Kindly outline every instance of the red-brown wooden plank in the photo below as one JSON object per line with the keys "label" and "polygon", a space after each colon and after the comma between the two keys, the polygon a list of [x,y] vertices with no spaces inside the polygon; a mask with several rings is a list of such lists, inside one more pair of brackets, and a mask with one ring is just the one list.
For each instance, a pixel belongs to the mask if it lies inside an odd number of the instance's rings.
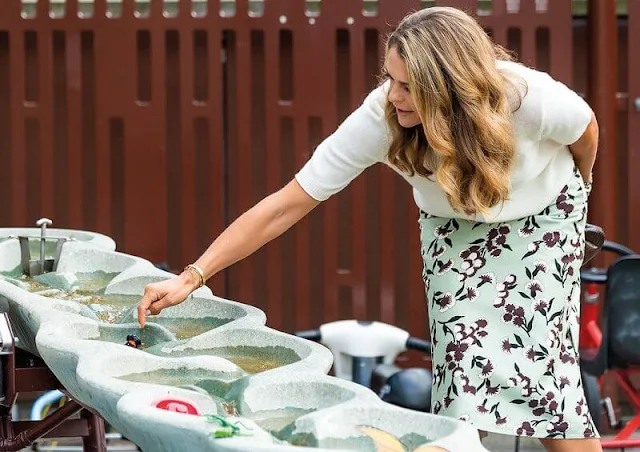
{"label": "red-brown wooden plank", "polygon": [[573,50],[572,4],[571,0],[549,1],[549,11],[544,15],[550,30],[550,38],[551,42],[550,49],[550,72],[553,77],[570,86],[574,86],[573,61],[571,57]]}
{"label": "red-brown wooden plank", "polygon": [[[39,156],[41,173],[36,177],[40,177],[41,186],[40,199],[40,211],[42,216],[50,218],[55,222],[57,217],[54,208],[54,196],[56,195],[54,165],[55,160],[53,142],[54,128],[53,121],[55,113],[53,109],[53,41],[52,32],[49,28],[43,26],[38,33],[38,63],[39,67],[38,82],[40,96],[36,113],[39,127]],[[48,1],[38,3],[38,16],[34,21],[43,23],[50,20],[47,15],[43,17],[43,12],[48,10]]]}
{"label": "red-brown wooden plank", "polygon": [[640,52],[640,1],[629,1],[628,7],[629,11],[628,22],[628,87],[629,94],[628,117],[628,141],[629,145],[628,152],[628,201],[627,208],[622,211],[628,215],[629,232],[628,243],[637,253],[640,248],[640,235],[635,232],[640,224],[640,180],[637,174],[640,167],[640,60],[638,56]]}
{"label": "red-brown wooden plank", "polygon": [[[252,128],[251,113],[252,95],[251,84],[251,27],[246,20],[237,21],[238,26],[236,30],[236,87],[235,99],[236,105],[236,136],[237,148],[231,150],[237,160],[236,172],[230,175],[230,182],[234,187],[233,193],[235,193],[237,206],[237,217],[252,207],[251,179],[251,156],[252,134],[247,132]],[[236,295],[239,301],[252,304],[253,264],[251,260],[244,260],[233,266],[238,278]],[[237,6],[238,10],[237,15],[247,6],[240,2]],[[236,219],[231,217],[230,221]]]}
{"label": "red-brown wooden plank", "polygon": [[182,127],[180,154],[181,188],[179,188],[182,241],[181,246],[181,267],[195,260],[199,254],[196,249],[196,239],[195,235],[196,225],[196,188],[195,183],[196,165],[193,122],[194,112],[193,100],[194,82],[194,43],[189,14],[185,8],[191,2],[182,2],[178,17],[172,20],[178,24],[179,34],[180,82]]}
{"label": "red-brown wooden plank", "polygon": [[[66,42],[67,89],[66,95],[67,99],[67,129],[68,157],[67,161],[68,169],[68,194],[69,198],[68,217],[69,228],[84,229],[83,215],[84,207],[83,179],[84,175],[83,166],[84,154],[81,141],[82,123],[82,101],[81,96],[82,84],[82,74],[81,35],[79,30],[74,30],[67,33]],[[72,13],[77,4],[75,0],[67,5],[67,14]],[[77,11],[73,17],[77,18]]]}
{"label": "red-brown wooden plank", "polygon": [[[25,74],[24,31],[21,26],[12,26],[9,32],[9,54],[10,66],[9,70],[10,98],[10,110],[12,131],[11,136],[11,166],[12,170],[11,203],[11,212],[12,224],[22,226],[33,225],[37,219],[27,218],[27,198],[26,194],[29,177],[35,176],[27,170],[25,143],[24,106],[25,94]],[[22,25],[22,18],[15,21],[16,25]],[[20,12],[17,8],[15,12]]]}
{"label": "red-brown wooden plank", "polygon": [[[163,262],[167,257],[169,242],[181,239],[168,237],[167,228],[169,215],[176,215],[180,213],[167,211],[167,135],[174,132],[167,123],[167,108],[166,61],[167,55],[166,28],[161,14],[152,12],[148,22],[151,35],[151,71],[152,77],[151,100],[147,106],[137,106],[135,102],[136,58],[134,45],[121,50],[121,59],[127,66],[122,75],[127,87],[127,97],[119,107],[124,111],[128,126],[126,132],[126,154],[124,174],[126,198],[124,208],[126,249],[128,253],[144,257],[155,263]],[[133,22],[138,20],[131,15],[124,15],[124,9],[122,18],[113,21]],[[130,26],[129,40],[134,42],[134,27]],[[153,227],[155,237],[147,232]],[[161,133],[149,133],[157,130]]]}
{"label": "red-brown wooden plank", "polygon": [[[207,37],[209,83],[208,87],[209,97],[206,107],[206,113],[209,118],[209,162],[211,166],[207,168],[208,178],[207,190],[211,196],[211,204],[198,206],[210,241],[223,231],[225,224],[225,200],[229,195],[225,190],[223,183],[227,168],[224,167],[223,130],[222,100],[223,96],[222,62],[222,37],[218,21],[218,10],[217,1],[209,2],[208,16],[203,21],[212,27],[208,28]],[[227,290],[226,279],[222,274],[211,281],[209,285],[216,294],[222,296],[226,295]],[[205,235],[204,230],[197,235]],[[205,252],[203,247],[200,252]]]}
{"label": "red-brown wooden plank", "polygon": [[[281,159],[289,157],[282,154],[283,147],[281,141],[281,117],[278,110],[280,78],[280,52],[279,31],[277,27],[269,27],[264,32],[264,56],[266,64],[265,73],[265,111],[266,187],[269,193],[274,192],[280,188],[283,176],[281,172]],[[267,246],[267,267],[263,270],[267,272],[267,278],[269,288],[266,303],[266,309],[267,315],[272,316],[277,313],[282,313],[291,305],[297,304],[295,300],[283,300],[283,268],[284,264],[283,241],[280,239]],[[282,318],[274,323],[274,327],[278,324],[282,327]],[[288,284],[295,284],[290,279]],[[294,40],[293,47],[298,44]]]}

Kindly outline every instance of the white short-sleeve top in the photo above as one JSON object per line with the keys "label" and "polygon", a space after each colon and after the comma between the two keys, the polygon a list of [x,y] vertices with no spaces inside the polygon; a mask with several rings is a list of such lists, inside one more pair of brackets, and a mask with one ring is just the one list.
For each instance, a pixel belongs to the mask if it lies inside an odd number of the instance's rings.
{"label": "white short-sleeve top", "polygon": [[390,166],[412,185],[415,202],[420,209],[433,215],[448,218],[461,218],[484,222],[510,221],[539,213],[554,200],[571,176],[575,165],[568,145],[578,140],[586,129],[592,118],[592,110],[580,96],[560,82],[553,79],[547,74],[516,63],[500,61],[498,67],[518,74],[527,83],[527,90],[520,107],[514,114],[514,131],[517,142],[517,157],[512,169],[510,196],[508,200],[493,207],[488,215],[470,216],[452,209],[444,192],[435,180],[418,175],[408,176],[391,165],[386,158],[390,139],[390,131],[384,115],[384,109],[389,84],[385,83],[372,91],[363,102],[336,130],[319,145],[309,160],[294,177],[308,194],[317,200],[324,201],[344,188],[368,167],[379,162]]}

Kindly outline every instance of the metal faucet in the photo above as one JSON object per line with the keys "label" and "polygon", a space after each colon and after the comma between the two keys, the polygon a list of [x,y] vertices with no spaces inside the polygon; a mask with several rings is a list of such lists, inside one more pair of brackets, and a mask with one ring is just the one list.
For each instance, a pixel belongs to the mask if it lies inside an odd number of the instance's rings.
{"label": "metal faucet", "polygon": [[[41,218],[35,223],[40,229],[40,236],[19,236],[15,237],[19,240],[21,251],[21,261],[23,273],[27,276],[33,276],[50,272],[56,272],[64,243],[74,240],[73,238],[47,236],[47,227],[52,225],[52,220],[45,218]],[[39,259],[31,259],[31,253],[29,245],[30,239],[39,239],[40,241],[40,254]],[[56,250],[52,258],[47,259],[45,254],[46,250],[46,244],[47,240],[56,242]]]}
{"label": "metal faucet", "polygon": [[52,224],[52,220],[45,218],[40,218],[35,224],[41,228],[40,254],[40,272],[41,274],[45,272],[45,256],[46,234],[46,228]]}

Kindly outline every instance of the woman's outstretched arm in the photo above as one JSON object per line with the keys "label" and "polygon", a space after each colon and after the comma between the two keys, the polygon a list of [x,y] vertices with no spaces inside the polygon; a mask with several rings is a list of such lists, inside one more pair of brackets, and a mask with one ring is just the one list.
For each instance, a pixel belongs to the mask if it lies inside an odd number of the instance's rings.
{"label": "woman's outstretched arm", "polygon": [[[264,245],[282,234],[316,207],[320,202],[308,195],[294,178],[282,189],[268,196],[238,218],[224,231],[220,234],[194,264],[202,270],[207,279],[224,269],[252,254]],[[168,280],[146,285],[143,297],[138,306],[138,320],[142,328],[145,324],[147,314],[158,314],[162,309],[182,303],[189,294],[199,286],[200,282],[198,275],[190,271],[184,271],[179,275]]]}

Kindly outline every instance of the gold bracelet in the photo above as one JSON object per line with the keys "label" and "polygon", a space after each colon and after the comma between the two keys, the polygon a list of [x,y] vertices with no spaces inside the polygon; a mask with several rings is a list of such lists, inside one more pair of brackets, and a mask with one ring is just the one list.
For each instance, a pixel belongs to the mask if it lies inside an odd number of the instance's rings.
{"label": "gold bracelet", "polygon": [[206,279],[203,271],[201,268],[194,264],[188,264],[184,269],[184,271],[195,271],[200,282],[198,289],[206,284]]}

